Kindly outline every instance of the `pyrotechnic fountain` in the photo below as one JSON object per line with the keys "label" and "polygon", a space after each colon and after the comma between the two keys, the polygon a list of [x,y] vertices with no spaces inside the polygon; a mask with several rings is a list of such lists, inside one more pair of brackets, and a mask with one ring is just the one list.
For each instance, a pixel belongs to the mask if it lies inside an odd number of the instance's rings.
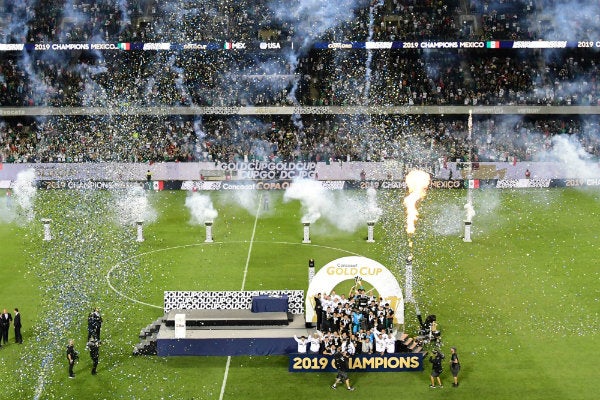
{"label": "pyrotechnic fountain", "polygon": [[197,224],[204,224],[205,228],[205,243],[212,243],[213,241],[212,228],[215,218],[217,218],[218,214],[214,207],[210,197],[196,192],[187,197],[185,203],[190,211],[191,217],[191,222]]}
{"label": "pyrotechnic fountain", "polygon": [[205,221],[205,243],[211,243],[213,242],[212,229],[213,221]]}
{"label": "pyrotechnic fountain", "polygon": [[473,168],[472,167],[472,110],[469,110],[468,127],[468,140],[467,140],[469,148],[468,151],[468,167],[467,178],[468,182],[467,193],[467,202],[464,207],[466,212],[466,217],[464,221],[464,233],[463,242],[471,242],[471,230],[472,218],[475,214],[475,212],[472,204],[473,200],[472,191],[472,184],[471,186]]}
{"label": "pyrotechnic fountain", "polygon": [[413,245],[412,236],[416,229],[415,224],[419,214],[417,208],[417,202],[423,198],[430,183],[430,175],[424,171],[416,170],[412,170],[405,178],[409,193],[403,201],[405,208],[407,220],[406,221],[406,230],[408,237],[409,254],[406,259],[405,274],[405,302],[411,302],[416,303],[413,294],[413,282],[412,265],[413,255],[412,251]]}
{"label": "pyrotechnic fountain", "polygon": [[413,293],[413,284],[412,261],[412,254],[406,258],[405,271],[405,296],[404,301],[407,303],[414,303],[416,304]]}
{"label": "pyrotechnic fountain", "polygon": [[373,243],[375,242],[374,237],[374,227],[375,223],[374,221],[371,221],[367,222],[367,242],[369,243]]}
{"label": "pyrotechnic fountain", "polygon": [[308,270],[308,280],[309,286],[312,281],[315,275],[315,266],[314,259],[310,259],[309,261]]}
{"label": "pyrotechnic fountain", "polygon": [[303,234],[304,234],[302,243],[311,243],[310,236],[310,222],[303,222]]}
{"label": "pyrotechnic fountain", "polygon": [[136,220],[137,230],[137,236],[136,241],[138,242],[142,242],[145,240],[143,234],[143,221],[139,220],[137,222]]}
{"label": "pyrotechnic fountain", "polygon": [[44,233],[43,241],[49,241],[52,239],[51,232],[50,223],[51,225],[52,220],[48,218],[44,218],[40,221],[43,223]]}
{"label": "pyrotechnic fountain", "polygon": [[367,208],[366,212],[367,218],[367,231],[368,235],[367,238],[367,242],[371,243],[375,242],[374,237],[374,226],[377,222],[381,216],[382,212],[381,208],[377,205],[377,191],[370,187],[367,191]]}

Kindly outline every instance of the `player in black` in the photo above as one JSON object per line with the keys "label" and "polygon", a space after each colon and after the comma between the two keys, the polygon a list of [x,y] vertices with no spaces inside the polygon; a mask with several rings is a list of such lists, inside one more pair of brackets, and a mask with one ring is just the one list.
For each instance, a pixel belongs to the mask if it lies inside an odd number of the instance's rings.
{"label": "player in black", "polygon": [[333,363],[333,367],[337,369],[337,374],[336,379],[334,383],[331,387],[332,389],[336,389],[338,383],[344,382],[346,386],[348,391],[354,391],[354,387],[351,386],[348,375],[349,365],[349,357],[346,351],[338,347],[338,351],[334,354]]}
{"label": "player in black", "polygon": [[97,372],[97,368],[99,360],[99,347],[100,343],[97,339],[93,337],[87,344],[86,348],[87,347],[90,353],[90,356],[92,360],[92,369],[91,374],[95,376]]}

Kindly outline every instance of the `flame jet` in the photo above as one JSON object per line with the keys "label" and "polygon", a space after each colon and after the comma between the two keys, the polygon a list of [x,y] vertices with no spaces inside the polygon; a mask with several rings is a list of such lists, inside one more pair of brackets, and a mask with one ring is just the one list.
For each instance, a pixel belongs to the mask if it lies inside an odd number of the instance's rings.
{"label": "flame jet", "polygon": [[419,214],[417,208],[417,202],[425,197],[427,189],[430,183],[430,175],[426,172],[419,170],[414,170],[407,174],[405,179],[409,193],[405,198],[403,202],[405,207],[406,215],[406,229],[409,239],[409,247],[412,248],[412,240],[411,236],[416,230],[415,224]]}

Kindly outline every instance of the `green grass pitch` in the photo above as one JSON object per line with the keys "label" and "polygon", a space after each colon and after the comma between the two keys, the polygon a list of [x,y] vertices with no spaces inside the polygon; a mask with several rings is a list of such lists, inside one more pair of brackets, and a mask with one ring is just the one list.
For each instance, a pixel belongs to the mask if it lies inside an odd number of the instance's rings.
{"label": "green grass pitch", "polygon": [[[230,191],[208,193],[219,213],[213,228],[215,243],[205,244],[205,226],[191,224],[184,192],[150,192],[148,198],[157,215],[154,221],[144,226],[145,242],[135,242],[135,225],[120,225],[111,192],[38,191],[35,201],[35,219],[27,223],[8,222],[0,215],[0,309],[19,307],[23,317],[24,345],[15,345],[12,326],[9,344],[0,349],[2,399],[248,399],[391,398],[414,399],[596,399],[594,380],[600,355],[599,322],[600,299],[600,193],[596,190],[549,189],[551,190],[475,190],[472,244],[461,240],[466,191],[431,190],[419,205],[420,215],[414,240],[415,293],[423,314],[437,314],[447,357],[451,346],[457,346],[462,364],[459,388],[453,388],[447,362],[442,376],[444,389],[429,389],[429,362],[423,372],[399,373],[350,373],[356,392],[329,389],[334,377],[331,373],[288,373],[288,357],[179,357],[131,356],[139,330],[161,315],[163,290],[222,290],[307,289],[307,260],[314,257],[318,268],[336,258],[356,254],[375,259],[394,271],[402,285],[403,261],[407,254],[401,191],[379,192],[378,201],[384,213],[375,227],[375,243],[366,243],[366,226],[349,233],[322,219],[311,226],[311,244],[302,244],[301,203],[283,201],[283,192],[246,193],[250,198],[244,209]],[[100,307],[105,318],[98,376],[92,376],[89,354],[85,351],[86,317],[94,305]],[[82,356],[75,369],[76,379],[68,380],[65,346],[71,336]],[[407,305],[405,331],[414,335],[418,326],[413,305]],[[53,241],[43,242],[42,217],[52,217]],[[262,195],[271,195],[269,212],[256,211]],[[110,282],[120,294],[108,287],[107,274],[112,270]],[[365,196],[359,191],[342,193],[347,196]],[[338,287],[344,292],[350,284]]]}

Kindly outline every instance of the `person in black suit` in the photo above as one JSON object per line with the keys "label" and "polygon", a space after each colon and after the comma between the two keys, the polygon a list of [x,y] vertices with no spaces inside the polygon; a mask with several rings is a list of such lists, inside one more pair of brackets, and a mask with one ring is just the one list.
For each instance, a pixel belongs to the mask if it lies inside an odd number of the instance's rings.
{"label": "person in black suit", "polygon": [[92,369],[91,373],[92,375],[96,375],[97,371],[97,367],[99,362],[99,348],[100,344],[98,340],[96,338],[92,338],[87,344],[87,346],[86,346],[90,353],[90,356],[92,360]]}
{"label": "person in black suit", "polygon": [[88,315],[87,325],[88,335],[87,339],[88,341],[93,337],[95,337],[95,321],[93,312]]}
{"label": "person in black suit", "polygon": [[5,308],[0,316],[0,335],[4,344],[8,344],[8,338],[9,328],[12,321],[12,316]]}
{"label": "person in black suit", "polygon": [[15,313],[13,323],[15,335],[15,342],[18,344],[22,344],[23,340],[22,341],[21,328],[22,327],[21,320],[21,316],[19,311],[18,308],[14,309]]}
{"label": "person in black suit", "polygon": [[75,378],[75,375],[73,369],[75,364],[78,359],[78,353],[74,348],[74,341],[73,339],[69,339],[68,348],[67,346],[66,355],[67,359],[69,363],[69,378]]}
{"label": "person in black suit", "polygon": [[88,342],[91,338],[95,338],[100,341],[100,333],[103,320],[98,308],[95,308],[92,313],[89,314],[88,319]]}

